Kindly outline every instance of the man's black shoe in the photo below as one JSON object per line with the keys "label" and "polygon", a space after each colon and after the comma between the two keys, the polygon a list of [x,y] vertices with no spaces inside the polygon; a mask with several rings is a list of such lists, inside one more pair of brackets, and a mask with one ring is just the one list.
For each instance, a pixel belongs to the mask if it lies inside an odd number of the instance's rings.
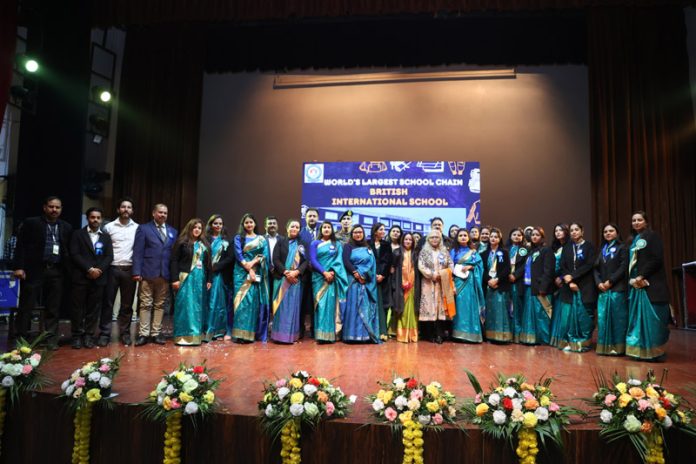
{"label": "man's black shoe", "polygon": [[142,346],[148,343],[148,338],[140,335],[136,338],[135,342],[135,346]]}
{"label": "man's black shoe", "polygon": [[84,341],[84,347],[89,349],[94,348],[95,345],[93,337],[89,336],[85,336]]}
{"label": "man's black shoe", "polygon": [[80,349],[83,347],[82,338],[80,337],[74,337],[71,345],[73,349]]}
{"label": "man's black shoe", "polygon": [[166,340],[164,336],[160,334],[152,338],[152,341],[157,344],[160,345],[164,345],[166,344]]}
{"label": "man's black shoe", "polygon": [[105,335],[100,335],[97,341],[97,346],[101,347],[105,347],[109,344],[110,340],[110,337]]}
{"label": "man's black shoe", "polygon": [[132,343],[131,337],[130,334],[125,333],[121,338],[121,342],[126,346],[130,346]]}

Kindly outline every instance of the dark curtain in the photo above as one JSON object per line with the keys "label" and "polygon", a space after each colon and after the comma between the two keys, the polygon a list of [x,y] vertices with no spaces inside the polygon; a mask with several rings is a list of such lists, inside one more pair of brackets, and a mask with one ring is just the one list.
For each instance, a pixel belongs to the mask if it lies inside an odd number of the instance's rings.
{"label": "dark curtain", "polygon": [[594,9],[588,13],[588,41],[591,147],[594,188],[593,208],[595,222],[598,227],[609,221],[617,222],[625,239],[630,233],[630,220],[633,210],[646,210],[653,229],[657,230],[664,240],[666,270],[671,281],[672,305],[680,307],[679,284],[673,273],[682,263],[696,259],[696,204],[694,136],[696,129],[691,101],[684,15],[681,8],[650,9]]}
{"label": "dark curtain", "polygon": [[210,21],[245,21],[279,19],[410,14],[429,14],[446,15],[484,11],[514,11],[582,8],[600,4],[622,6],[673,5],[686,5],[694,2],[680,0],[574,0],[263,0],[93,0],[94,23],[102,25],[124,25],[160,23],[182,21],[187,22]]}
{"label": "dark curtain", "polygon": [[16,0],[5,0],[0,3],[0,118],[4,115],[6,104],[8,100],[10,86],[12,81],[13,60],[15,55],[15,46],[17,25],[16,22],[17,5]]}
{"label": "dark curtain", "polygon": [[177,229],[195,214],[199,132],[204,53],[198,34],[185,28],[147,30],[129,29],[126,45],[120,91],[116,158],[114,182],[114,201],[121,196],[132,196],[136,210],[135,219],[139,222],[151,220],[152,206],[157,203],[167,204],[169,211],[169,223]]}

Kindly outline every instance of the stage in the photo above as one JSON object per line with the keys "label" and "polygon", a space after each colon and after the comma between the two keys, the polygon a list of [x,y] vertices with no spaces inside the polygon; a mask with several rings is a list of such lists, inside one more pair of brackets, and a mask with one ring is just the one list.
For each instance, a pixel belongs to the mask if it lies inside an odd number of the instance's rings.
{"label": "stage", "polygon": [[[63,345],[44,368],[55,383],[39,394],[23,396],[19,407],[9,412],[3,440],[2,462],[69,462],[72,440],[72,420],[55,397],[60,391],[60,383],[85,361],[124,354],[120,372],[114,383],[116,409],[95,411],[92,434],[92,462],[161,462],[163,425],[144,422],[138,415],[140,408],[126,405],[143,401],[158,382],[163,371],[170,371],[181,361],[198,363],[204,360],[225,379],[216,394],[222,404],[220,413],[194,430],[187,425],[184,434],[184,462],[279,462],[278,447],[261,434],[255,418],[264,379],[273,379],[299,369],[329,378],[348,395],[357,395],[358,401],[347,419],[325,423],[317,430],[302,437],[303,462],[320,463],[330,462],[399,463],[403,447],[387,426],[370,425],[370,407],[362,398],[378,389],[377,380],[391,380],[393,375],[414,376],[428,382],[435,379],[457,396],[459,402],[474,395],[464,369],[473,371],[483,385],[488,385],[498,371],[507,374],[522,372],[532,381],[544,375],[554,377],[552,388],[559,402],[586,409],[581,399],[593,395],[592,369],[641,376],[652,367],[659,378],[663,368],[669,370],[666,384],[669,390],[696,399],[684,387],[696,384],[693,354],[696,350],[696,332],[672,330],[666,361],[661,363],[645,363],[626,358],[603,357],[591,352],[581,354],[565,352],[547,346],[495,345],[487,343],[476,345],[447,342],[441,345],[426,342],[403,344],[393,341],[380,345],[319,345],[310,340],[304,340],[292,346],[260,343],[241,345],[218,341],[198,347],[176,347],[170,341],[165,347],[152,344],[136,348],[113,343],[109,347],[75,350]],[[476,428],[465,426],[466,434],[455,428],[426,435],[426,462],[515,462],[512,451],[501,443],[483,437]],[[638,462],[634,453],[626,444],[608,446],[599,440],[594,418],[583,421],[578,417],[565,438],[565,450],[546,457],[539,462]],[[696,456],[696,440],[673,434],[667,437],[671,452],[668,462],[686,462]]]}

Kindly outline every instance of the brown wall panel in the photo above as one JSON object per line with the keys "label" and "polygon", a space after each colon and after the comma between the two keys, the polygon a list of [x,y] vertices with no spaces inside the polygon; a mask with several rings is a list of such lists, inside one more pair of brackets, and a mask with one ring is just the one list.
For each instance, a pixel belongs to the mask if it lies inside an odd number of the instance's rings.
{"label": "brown wall panel", "polygon": [[299,214],[303,161],[420,160],[464,160],[481,162],[482,176],[482,221],[502,227],[505,233],[515,225],[539,224],[549,228],[558,221],[580,220],[591,231],[590,157],[589,152],[587,69],[583,66],[519,67],[516,79],[503,79],[385,84],[273,90],[273,75],[257,73],[205,75],[203,94],[198,185],[198,215],[206,216],[216,211],[223,214],[230,229],[236,230],[240,216],[248,210],[259,218],[273,213],[283,221]]}

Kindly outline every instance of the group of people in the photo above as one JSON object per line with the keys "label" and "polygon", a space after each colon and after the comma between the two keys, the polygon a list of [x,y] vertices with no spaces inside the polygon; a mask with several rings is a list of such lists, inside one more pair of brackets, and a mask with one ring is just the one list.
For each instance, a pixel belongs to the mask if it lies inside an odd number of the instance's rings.
{"label": "group of people", "polygon": [[62,274],[69,268],[72,276],[72,346],[76,348],[108,345],[111,333],[111,317],[116,291],[122,292],[118,323],[121,343],[131,345],[130,328],[134,295],[138,284],[140,322],[135,345],[166,342],[162,334],[163,311],[172,289],[174,343],[191,346],[222,338],[239,343],[271,340],[278,343],[293,343],[307,334],[320,343],[383,342],[393,338],[402,343],[416,342],[422,337],[439,344],[445,341],[544,344],[579,352],[589,349],[596,325],[598,354],[631,356],[645,360],[663,357],[670,317],[661,239],[649,228],[646,213],[639,211],[632,216],[632,237],[624,243],[615,223],[602,227],[603,242],[598,248],[584,238],[583,225],[576,223],[555,225],[553,242],[547,247],[543,227],[514,228],[506,237],[495,227],[450,228],[446,235],[441,218],[433,218],[427,236],[375,222],[368,233],[362,225],[352,223],[352,211],[342,214],[338,231],[330,221],[319,222],[319,210],[307,208],[304,227],[298,218],[286,222],[286,235],[279,234],[277,217],[265,217],[263,234],[253,214],[242,215],[236,235],[229,235],[222,217],[216,213],[206,222],[194,217],[179,233],[166,223],[168,210],[164,204],[154,205],[151,222],[139,225],[132,220],[133,202],[126,198],[119,203],[118,218],[102,227],[102,211],[91,207],[86,213],[88,226],[72,233],[70,226],[60,219],[61,201],[51,196],[44,204],[44,216],[27,219],[20,229],[15,256],[15,275],[23,281],[17,328],[18,335],[27,334],[38,288],[43,288],[47,316],[44,323],[55,344]]}

